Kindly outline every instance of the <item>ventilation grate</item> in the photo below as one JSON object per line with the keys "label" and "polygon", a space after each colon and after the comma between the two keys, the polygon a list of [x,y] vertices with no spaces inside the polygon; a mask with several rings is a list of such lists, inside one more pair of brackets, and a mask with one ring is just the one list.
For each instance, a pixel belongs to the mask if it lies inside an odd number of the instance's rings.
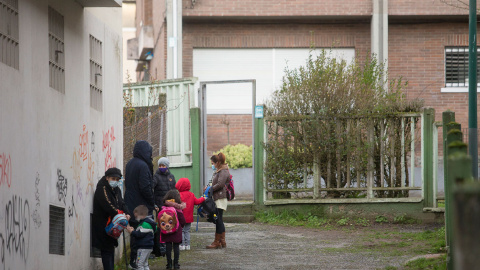
{"label": "ventilation grate", "polygon": [[65,208],[50,205],[49,210],[49,254],[65,255]]}

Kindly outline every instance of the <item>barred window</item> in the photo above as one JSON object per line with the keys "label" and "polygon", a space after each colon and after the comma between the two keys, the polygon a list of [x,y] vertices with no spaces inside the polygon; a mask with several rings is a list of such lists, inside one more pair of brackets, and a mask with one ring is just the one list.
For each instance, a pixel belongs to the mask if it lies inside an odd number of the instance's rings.
{"label": "barred window", "polygon": [[5,64],[16,69],[19,69],[19,27],[18,4],[18,0],[0,0],[0,62]]}
{"label": "barred window", "polygon": [[90,34],[90,106],[95,109],[101,111],[102,109],[102,75],[103,77],[102,68],[102,42],[97,39]]}
{"label": "barred window", "polygon": [[[445,50],[445,87],[468,87],[468,57],[468,47],[446,47]],[[477,85],[480,86],[479,67],[479,60],[477,56]],[[477,55],[480,51],[480,48],[477,48]]]}
{"label": "barred window", "polygon": [[49,205],[49,254],[65,255],[65,208],[59,207],[53,205]]}
{"label": "barred window", "polygon": [[65,93],[65,61],[64,38],[64,17],[50,6],[48,9],[48,17],[49,39],[49,73],[50,77],[49,81],[51,87],[57,90],[62,93]]}

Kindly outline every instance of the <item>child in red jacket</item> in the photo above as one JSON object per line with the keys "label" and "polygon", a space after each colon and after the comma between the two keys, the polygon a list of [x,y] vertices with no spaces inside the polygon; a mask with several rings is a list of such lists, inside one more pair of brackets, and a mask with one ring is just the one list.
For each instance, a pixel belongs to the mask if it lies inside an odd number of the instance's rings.
{"label": "child in red jacket", "polygon": [[182,243],[180,246],[180,250],[190,250],[190,234],[191,224],[193,221],[193,215],[194,205],[198,205],[204,202],[205,198],[202,197],[197,199],[194,194],[190,191],[191,187],[190,182],[188,178],[180,178],[174,187],[180,192],[181,200],[182,202],[186,203],[186,207],[183,211],[186,223],[182,231]]}

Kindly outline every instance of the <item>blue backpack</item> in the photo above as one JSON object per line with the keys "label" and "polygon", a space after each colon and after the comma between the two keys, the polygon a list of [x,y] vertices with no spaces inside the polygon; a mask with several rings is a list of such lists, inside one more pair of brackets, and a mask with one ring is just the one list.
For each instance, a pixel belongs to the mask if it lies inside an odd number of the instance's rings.
{"label": "blue backpack", "polygon": [[116,239],[118,239],[122,233],[125,228],[126,228],[128,224],[128,220],[126,218],[125,214],[117,214],[113,219],[108,221],[105,230],[108,235]]}

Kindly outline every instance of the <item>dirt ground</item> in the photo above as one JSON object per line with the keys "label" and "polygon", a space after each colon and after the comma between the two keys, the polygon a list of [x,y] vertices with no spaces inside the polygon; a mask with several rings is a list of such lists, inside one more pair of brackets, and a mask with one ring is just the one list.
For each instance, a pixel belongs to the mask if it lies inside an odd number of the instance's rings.
{"label": "dirt ground", "polygon": [[[426,229],[425,225],[388,225],[344,229],[340,228],[333,228],[329,230],[298,227],[290,227],[276,226],[258,223],[242,224],[226,224],[226,233],[227,249],[206,250],[205,246],[210,244],[214,237],[214,225],[209,223],[199,223],[198,231],[194,232],[196,223],[192,223],[191,246],[191,251],[181,251],[180,260],[181,269],[305,269],[384,269],[388,266],[400,268],[407,261],[420,254],[407,254],[387,249],[396,249],[395,245],[389,246],[389,242],[376,248],[370,248],[369,240],[364,238],[369,235],[373,232],[409,231],[408,232],[422,231]],[[166,258],[157,258],[150,261],[150,269],[165,269]],[[365,249],[359,248],[357,243],[365,243]],[[372,241],[371,245],[375,245],[379,242]],[[386,241],[399,241],[392,239]],[[357,248],[352,249],[355,244]]]}

